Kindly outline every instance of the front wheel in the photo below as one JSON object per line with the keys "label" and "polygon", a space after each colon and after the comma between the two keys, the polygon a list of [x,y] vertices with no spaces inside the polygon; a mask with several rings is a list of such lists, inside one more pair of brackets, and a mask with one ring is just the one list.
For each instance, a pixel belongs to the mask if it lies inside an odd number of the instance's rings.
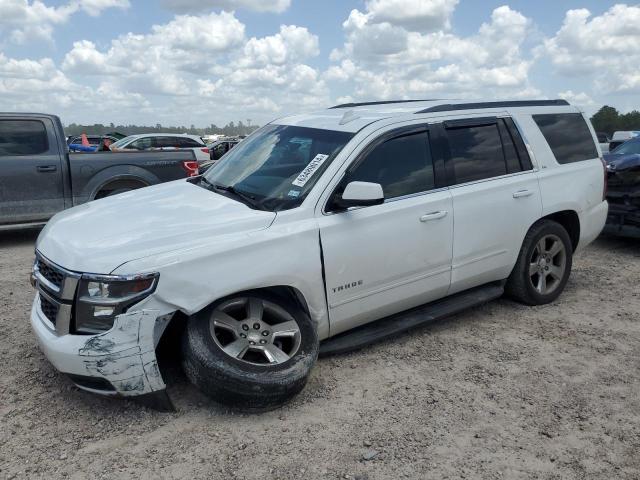
{"label": "front wheel", "polygon": [[562,225],[552,220],[541,220],[532,226],[526,235],[515,266],[507,282],[505,289],[508,295],[521,302],[530,305],[538,305],[550,303],[556,299],[564,289],[570,275],[572,264],[572,245],[569,235]]}
{"label": "front wheel", "polygon": [[251,292],[244,295],[236,296],[219,301],[190,318],[183,338],[183,364],[186,375],[196,387],[218,402],[244,409],[267,409],[279,406],[303,389],[318,354],[318,341],[315,328],[309,316],[294,302],[269,293]]}

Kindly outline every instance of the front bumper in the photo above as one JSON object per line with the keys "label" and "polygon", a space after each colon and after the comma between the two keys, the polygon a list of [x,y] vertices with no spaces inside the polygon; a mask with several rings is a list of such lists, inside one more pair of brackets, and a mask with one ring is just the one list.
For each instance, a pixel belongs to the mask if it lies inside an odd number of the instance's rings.
{"label": "front bumper", "polygon": [[116,317],[113,328],[106,332],[94,335],[59,334],[41,309],[40,294],[37,292],[31,311],[31,325],[41,349],[47,358],[57,370],[68,375],[77,386],[85,390],[104,395],[138,396],[161,391],[166,389],[158,367],[155,351],[154,329],[159,328],[164,329],[171,316],[159,317],[156,310],[144,310],[125,313]]}

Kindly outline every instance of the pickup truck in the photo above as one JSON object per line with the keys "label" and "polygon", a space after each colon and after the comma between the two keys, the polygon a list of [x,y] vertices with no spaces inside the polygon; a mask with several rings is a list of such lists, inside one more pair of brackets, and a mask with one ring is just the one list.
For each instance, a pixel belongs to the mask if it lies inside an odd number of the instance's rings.
{"label": "pickup truck", "polygon": [[104,152],[69,154],[60,118],[54,115],[31,113],[0,113],[0,230],[42,225],[57,212],[96,199],[154,184],[198,175],[198,165],[191,151],[117,153]]}

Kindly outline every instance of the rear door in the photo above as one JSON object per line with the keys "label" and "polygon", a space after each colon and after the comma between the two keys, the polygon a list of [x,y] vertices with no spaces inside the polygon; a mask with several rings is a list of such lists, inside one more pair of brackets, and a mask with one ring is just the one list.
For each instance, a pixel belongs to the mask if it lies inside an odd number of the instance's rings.
{"label": "rear door", "polygon": [[47,118],[37,118],[21,119],[1,118],[0,123],[0,224],[28,223],[45,220],[64,208],[63,158],[59,150],[53,122]]}
{"label": "rear door", "polygon": [[511,118],[485,117],[446,121],[442,124],[447,142],[445,163],[453,201],[454,223],[453,254],[451,287],[450,294],[492,281],[507,278],[515,262],[526,233],[532,224],[541,216],[542,206],[537,176],[520,135]]}
{"label": "rear door", "polygon": [[421,304],[445,295],[449,287],[453,217],[451,196],[447,188],[439,185],[444,176],[444,168],[439,148],[430,139],[430,132],[426,126],[414,126],[393,130],[374,140],[354,162],[337,188],[341,189],[352,181],[364,181],[382,184],[386,202],[380,205],[332,211],[329,204],[319,219],[332,335],[365,323]]}

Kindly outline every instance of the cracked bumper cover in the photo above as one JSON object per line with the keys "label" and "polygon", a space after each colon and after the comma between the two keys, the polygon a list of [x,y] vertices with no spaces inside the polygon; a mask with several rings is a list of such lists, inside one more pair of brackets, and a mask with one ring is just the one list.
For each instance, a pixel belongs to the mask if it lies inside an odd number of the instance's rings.
{"label": "cracked bumper cover", "polygon": [[37,294],[31,310],[31,325],[42,351],[55,368],[61,372],[72,376],[89,377],[106,380],[114,389],[110,390],[92,388],[75,382],[79,388],[103,395],[137,396],[164,391],[165,386],[158,367],[155,351],[154,331],[159,325],[163,329],[171,316],[159,316],[157,310],[143,310],[125,313],[116,317],[113,327],[108,331],[94,335],[56,335],[52,325],[41,311],[39,298]]}

